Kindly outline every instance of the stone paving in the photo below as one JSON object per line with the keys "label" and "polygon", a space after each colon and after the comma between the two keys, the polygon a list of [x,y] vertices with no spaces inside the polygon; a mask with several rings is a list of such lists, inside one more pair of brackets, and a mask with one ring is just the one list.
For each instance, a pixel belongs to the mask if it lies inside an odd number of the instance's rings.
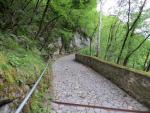
{"label": "stone paving", "polygon": [[[58,59],[53,65],[53,93],[54,91],[53,99],[59,101],[63,102],[67,102],[79,104],[85,104],[108,107],[125,109],[136,110],[146,110],[148,109],[128,95],[122,90],[108,80],[91,69],[79,63],[74,61],[74,55],[70,55]],[[52,103],[52,113],[128,113],[126,112],[122,112],[110,111],[106,110],[89,108],[60,105]]]}

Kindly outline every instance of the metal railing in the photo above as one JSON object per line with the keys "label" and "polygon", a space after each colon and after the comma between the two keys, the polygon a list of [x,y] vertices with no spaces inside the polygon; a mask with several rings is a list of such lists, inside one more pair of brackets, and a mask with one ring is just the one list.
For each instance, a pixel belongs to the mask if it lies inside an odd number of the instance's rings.
{"label": "metal railing", "polygon": [[56,101],[51,99],[51,102],[56,104],[70,106],[78,107],[82,107],[96,109],[102,109],[107,111],[111,113],[111,111],[118,112],[123,112],[126,113],[124,112],[131,113],[150,113],[149,109],[148,111],[131,110],[131,109],[116,108],[101,106],[94,105],[84,104],[79,104],[66,102]]}
{"label": "metal railing", "polygon": [[48,67],[48,62],[45,68],[36,82],[32,88],[29,92],[24,99],[15,112],[16,113],[20,113],[27,102],[32,95],[35,90],[37,87],[37,86],[44,75]]}

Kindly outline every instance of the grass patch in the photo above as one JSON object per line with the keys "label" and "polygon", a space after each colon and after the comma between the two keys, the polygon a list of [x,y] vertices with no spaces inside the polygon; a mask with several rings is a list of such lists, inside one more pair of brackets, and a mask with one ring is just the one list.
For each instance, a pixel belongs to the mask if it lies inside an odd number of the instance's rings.
{"label": "grass patch", "polygon": [[[34,47],[30,49],[25,48],[21,45],[20,45],[8,34],[4,34],[0,33],[0,101],[1,99],[19,98],[16,104],[19,104],[24,97],[27,93],[27,92],[32,86],[36,81],[41,73],[45,67],[46,66],[43,58],[42,57],[40,52]],[[28,110],[34,113],[47,113],[47,110],[49,110],[49,109],[45,110],[45,109],[42,102],[45,102],[43,101],[45,93],[49,86],[49,82],[50,82],[48,71],[44,79],[44,80],[41,81],[37,91],[35,91],[31,100],[32,101],[31,106],[28,107]],[[14,111],[18,105],[15,104],[15,106],[13,106]]]}

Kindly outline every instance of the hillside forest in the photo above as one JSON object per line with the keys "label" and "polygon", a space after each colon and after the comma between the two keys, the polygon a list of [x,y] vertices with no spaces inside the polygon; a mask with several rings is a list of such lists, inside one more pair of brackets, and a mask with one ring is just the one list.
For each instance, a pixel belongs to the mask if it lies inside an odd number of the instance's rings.
{"label": "hillside forest", "polygon": [[[138,70],[149,73],[150,69],[150,27],[149,25],[150,7],[146,7],[148,0],[118,0],[116,9],[114,6],[108,10],[114,12],[106,15],[103,10],[105,0],[41,0],[0,0],[0,106],[4,105],[6,100],[14,103],[8,107],[11,110],[16,108],[25,95],[28,90],[30,89],[37,79],[39,75],[46,65],[47,61],[57,55],[68,54],[78,50],[82,54],[89,55],[104,60]],[[44,105],[39,101],[43,101],[43,96],[48,88],[50,83],[50,77],[46,76],[39,87],[37,93],[32,97],[32,101],[29,102],[31,106],[27,106],[24,110],[25,113],[47,113],[48,109],[44,108]],[[50,69],[47,73],[47,76],[50,72]],[[81,42],[79,45],[77,41]]]}

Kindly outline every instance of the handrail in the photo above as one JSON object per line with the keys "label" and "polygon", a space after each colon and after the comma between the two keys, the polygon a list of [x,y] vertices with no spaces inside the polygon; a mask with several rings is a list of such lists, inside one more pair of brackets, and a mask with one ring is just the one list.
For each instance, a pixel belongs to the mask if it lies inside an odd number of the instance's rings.
{"label": "handrail", "polygon": [[101,109],[105,110],[114,111],[119,112],[117,111],[121,112],[125,112],[132,113],[130,112],[135,113],[150,113],[150,111],[145,111],[133,110],[129,109],[115,108],[108,107],[102,106],[98,106],[94,105],[84,104],[70,103],[66,102],[56,101],[51,99],[51,103],[52,102],[56,104],[70,106],[79,107],[83,107],[97,109]]}
{"label": "handrail", "polygon": [[45,68],[36,82],[30,91],[26,96],[24,99],[15,112],[16,113],[20,113],[27,102],[28,100],[31,96],[39,83],[42,77],[43,77],[46,70],[48,66],[48,62]]}

